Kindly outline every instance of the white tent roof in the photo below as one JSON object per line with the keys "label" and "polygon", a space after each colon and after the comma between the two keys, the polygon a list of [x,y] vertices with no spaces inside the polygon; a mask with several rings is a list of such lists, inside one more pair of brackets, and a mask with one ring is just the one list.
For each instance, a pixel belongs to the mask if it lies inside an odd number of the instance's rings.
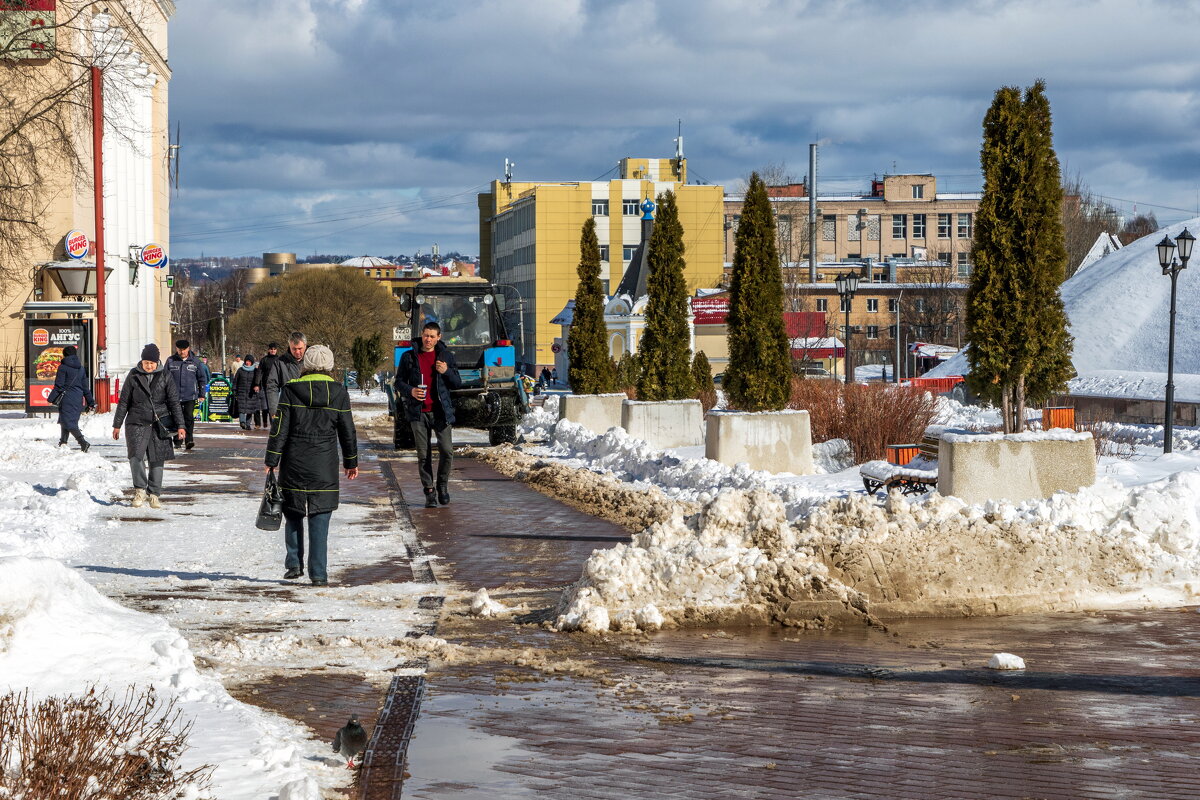
{"label": "white tent roof", "polygon": [[372,268],[391,267],[395,265],[386,259],[372,256],[362,256],[347,259],[340,263],[340,266],[359,268]]}

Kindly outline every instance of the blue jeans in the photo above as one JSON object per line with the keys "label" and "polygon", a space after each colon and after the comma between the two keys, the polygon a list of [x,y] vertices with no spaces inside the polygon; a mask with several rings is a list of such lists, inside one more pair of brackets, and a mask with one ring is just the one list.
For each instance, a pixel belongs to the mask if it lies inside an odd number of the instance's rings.
{"label": "blue jeans", "polygon": [[[308,574],[311,581],[327,581],[327,542],[332,511],[308,516]],[[303,569],[305,560],[304,527],[305,516],[285,511],[285,543],[287,551],[284,569]]]}

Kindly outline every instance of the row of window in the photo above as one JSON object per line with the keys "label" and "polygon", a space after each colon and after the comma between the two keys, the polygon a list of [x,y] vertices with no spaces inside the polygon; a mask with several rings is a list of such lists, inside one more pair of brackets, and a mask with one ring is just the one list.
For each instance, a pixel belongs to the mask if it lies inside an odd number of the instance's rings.
{"label": "row of window", "polygon": [[[931,309],[925,298],[918,297],[913,299],[912,310],[919,314]],[[880,309],[878,298],[866,298],[866,313],[878,313]],[[816,298],[816,312],[828,312],[829,298]],[[852,311],[852,301],[846,298],[839,298],[839,312]],[[887,302],[887,309],[889,313],[896,313],[898,300],[890,297]],[[943,311],[950,311],[953,307],[955,301],[945,298],[941,303]]]}
{"label": "row of window", "polygon": [[[622,215],[627,216],[637,216],[640,212],[640,205],[641,201],[637,199],[622,199]],[[592,199],[592,216],[609,216],[609,199]]]}
{"label": "row of window", "polygon": [[[622,258],[625,263],[632,259],[637,246],[635,245],[623,245],[622,250]],[[600,245],[600,258],[603,263],[609,261],[610,248],[609,245]]]}
{"label": "row of window", "polygon": [[[973,213],[938,213],[937,239],[951,239],[954,232],[960,240],[973,238]],[[892,239],[911,239],[924,240],[927,236],[927,214],[892,214]],[[864,237],[869,241],[880,241],[880,215],[846,215],[848,241],[861,241]],[[826,241],[836,241],[836,215],[823,215],[821,221],[821,240]],[[788,215],[781,215],[776,218],[780,237],[786,241],[790,238],[794,219]],[[729,216],[728,225],[735,233],[740,223],[741,215]],[[607,215],[607,201],[593,201],[593,214],[600,213],[595,210],[597,202],[605,203],[603,215]],[[909,234],[909,220],[911,216],[911,238]]]}
{"label": "row of window", "polygon": [[[952,326],[911,326],[913,340],[918,340],[934,338],[940,335],[943,339],[950,340],[952,333]],[[862,327],[862,331],[866,339],[872,340],[880,338],[880,326],[870,325]],[[886,326],[886,337],[890,339],[896,339],[896,325]],[[839,327],[839,333],[843,332]]]}

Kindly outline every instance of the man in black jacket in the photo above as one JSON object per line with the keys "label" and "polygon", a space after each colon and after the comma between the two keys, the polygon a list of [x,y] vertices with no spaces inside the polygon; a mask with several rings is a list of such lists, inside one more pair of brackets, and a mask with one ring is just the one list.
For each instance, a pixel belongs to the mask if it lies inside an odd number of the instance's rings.
{"label": "man in black jacket", "polygon": [[[454,354],[441,341],[441,327],[435,322],[427,322],[415,347],[402,355],[394,382],[398,401],[402,401],[403,411],[412,428],[417,452],[418,469],[425,497],[425,507],[430,508],[449,504],[448,482],[453,462],[452,428],[455,418],[450,391],[462,387]],[[439,453],[436,486],[432,468],[431,435],[436,436]]]}
{"label": "man in black jacket", "polygon": [[180,339],[175,342],[175,353],[168,358],[165,366],[169,373],[171,380],[175,383],[183,414],[186,435],[182,441],[175,440],[175,447],[183,446],[189,451],[194,448],[194,429],[195,407],[198,401],[203,398],[207,380],[206,375],[207,369],[196,355],[190,350],[190,342],[185,339]]}
{"label": "man in black jacket", "polygon": [[278,406],[280,393],[287,382],[300,376],[302,360],[307,348],[306,336],[302,333],[294,330],[289,336],[288,351],[278,356],[267,373],[263,376],[262,390],[265,394],[269,420],[274,418]]}

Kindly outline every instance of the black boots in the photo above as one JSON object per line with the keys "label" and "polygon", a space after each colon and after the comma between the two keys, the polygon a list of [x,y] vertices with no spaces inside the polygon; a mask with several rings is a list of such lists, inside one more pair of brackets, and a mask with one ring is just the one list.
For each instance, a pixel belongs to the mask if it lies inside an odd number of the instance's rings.
{"label": "black boots", "polygon": [[85,440],[80,442],[80,446],[81,452],[87,453],[90,448],[90,443]]}
{"label": "black boots", "polygon": [[442,485],[437,486],[437,497],[440,504],[444,506],[450,504],[450,497],[448,491],[448,486]]}
{"label": "black boots", "polygon": [[425,508],[437,508],[438,504],[434,489],[424,489],[425,499]]}

